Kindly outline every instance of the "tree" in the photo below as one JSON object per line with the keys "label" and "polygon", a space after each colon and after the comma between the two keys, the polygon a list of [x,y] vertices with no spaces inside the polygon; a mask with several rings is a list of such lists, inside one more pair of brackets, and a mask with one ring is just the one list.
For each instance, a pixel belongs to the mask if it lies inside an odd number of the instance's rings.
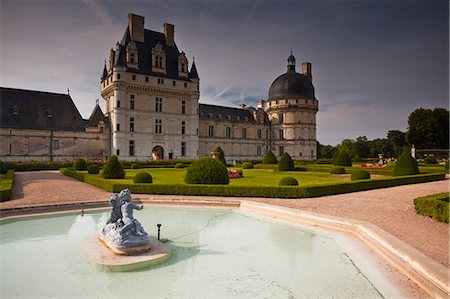
{"label": "tree", "polygon": [[117,156],[113,155],[112,155],[105,164],[103,168],[102,176],[103,178],[116,179],[123,179],[125,176],[125,172],[122,167],[122,166],[118,160]]}
{"label": "tree", "polygon": [[366,136],[361,136],[356,139],[355,146],[359,157],[366,158],[370,157],[369,142]]}
{"label": "tree", "polygon": [[351,158],[349,156],[347,152],[345,147],[341,147],[343,148],[340,148],[336,156],[333,161],[333,165],[340,166],[352,166]]}
{"label": "tree", "polygon": [[353,159],[358,153],[355,143],[356,142],[352,139],[344,139],[338,147],[340,149],[345,149],[350,159]]}
{"label": "tree", "polygon": [[392,150],[392,152],[390,156],[393,156],[398,157],[401,153],[403,148],[406,144],[406,133],[398,130],[390,130],[389,132],[388,130],[387,138],[389,143]]}
{"label": "tree", "polygon": [[334,146],[330,145],[325,145],[319,144],[318,148],[319,158],[328,159],[334,158],[333,157],[337,149]]}
{"label": "tree", "polygon": [[414,144],[416,148],[429,149],[435,148],[440,149],[449,148],[449,111],[442,108],[437,108],[433,110],[429,109],[419,108],[410,114],[408,120],[408,131],[406,134],[406,140],[410,145]]}

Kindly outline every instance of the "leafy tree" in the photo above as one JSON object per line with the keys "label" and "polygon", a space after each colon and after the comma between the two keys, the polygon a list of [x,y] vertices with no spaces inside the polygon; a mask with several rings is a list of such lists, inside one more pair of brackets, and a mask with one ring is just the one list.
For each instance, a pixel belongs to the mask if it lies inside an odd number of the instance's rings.
{"label": "leafy tree", "polygon": [[337,148],[331,145],[325,145],[319,144],[318,149],[319,157],[317,158],[329,159],[333,158],[337,150]]}
{"label": "leafy tree", "polygon": [[333,165],[340,166],[352,166],[352,163],[350,158],[347,152],[345,147],[341,147],[343,148],[340,148],[337,155],[336,156],[333,161]]}
{"label": "leafy tree", "polygon": [[369,141],[368,140],[366,136],[361,136],[356,139],[355,146],[359,157],[366,158],[370,157]]}
{"label": "leafy tree", "polygon": [[406,139],[409,144],[414,144],[416,148],[429,149],[433,148],[442,149],[449,148],[449,111],[442,108],[437,108],[433,110],[429,109],[419,108],[410,114],[408,120],[408,131],[406,134]]}
{"label": "leafy tree", "polygon": [[401,153],[403,148],[406,144],[406,133],[399,130],[390,130],[387,135],[387,139],[389,143],[392,150],[392,156],[398,157]]}
{"label": "leafy tree", "polygon": [[350,159],[353,159],[358,153],[357,148],[355,144],[355,141],[351,139],[344,139],[338,147],[340,151],[341,148],[345,149]]}
{"label": "leafy tree", "polygon": [[224,153],[221,147],[219,145],[214,151],[214,152],[218,152],[219,154],[217,158],[217,159],[225,165],[226,165],[226,161]]}
{"label": "leafy tree", "polygon": [[116,179],[123,179],[125,176],[125,171],[124,171],[122,166],[118,160],[117,156],[113,155],[112,155],[105,164],[103,168],[102,176],[103,178]]}

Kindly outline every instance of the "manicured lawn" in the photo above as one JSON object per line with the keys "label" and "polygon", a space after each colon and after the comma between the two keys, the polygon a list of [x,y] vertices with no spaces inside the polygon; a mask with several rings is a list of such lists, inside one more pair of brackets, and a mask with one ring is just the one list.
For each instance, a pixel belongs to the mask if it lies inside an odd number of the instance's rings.
{"label": "manicured lawn", "polygon": [[[230,179],[230,185],[235,186],[278,186],[279,181],[286,176],[291,176],[297,179],[300,186],[304,186],[325,185],[331,183],[346,181],[350,181],[350,175],[334,175],[324,172],[311,172],[297,171],[283,172],[261,169],[244,169],[243,172],[244,178]],[[167,185],[168,184],[185,184],[184,177],[187,169],[165,168],[148,168],[144,169],[126,169],[126,175],[125,179],[119,180],[114,180],[114,182],[127,184],[132,183],[133,176],[140,172],[147,172],[152,175],[153,180],[153,184]]]}

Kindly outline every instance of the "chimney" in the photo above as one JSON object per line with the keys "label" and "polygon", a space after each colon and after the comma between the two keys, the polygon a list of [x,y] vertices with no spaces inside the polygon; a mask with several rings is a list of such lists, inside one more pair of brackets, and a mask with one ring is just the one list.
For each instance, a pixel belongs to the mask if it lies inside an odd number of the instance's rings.
{"label": "chimney", "polygon": [[241,110],[242,109],[246,108],[247,105],[243,103],[241,103],[240,106]]}
{"label": "chimney", "polygon": [[171,47],[175,46],[174,45],[174,25],[168,23],[164,23],[164,33],[166,41],[166,44]]}
{"label": "chimney", "polygon": [[145,42],[144,35],[144,17],[129,13],[128,16],[128,28],[131,36],[131,40],[137,42]]}
{"label": "chimney", "polygon": [[257,108],[260,109],[262,109],[264,112],[264,107],[265,101],[263,100],[258,100],[257,104]]}
{"label": "chimney", "polygon": [[312,69],[312,64],[308,62],[304,62],[303,64],[302,62],[302,71],[303,75],[307,76],[308,77],[312,80],[312,74],[311,67]]}

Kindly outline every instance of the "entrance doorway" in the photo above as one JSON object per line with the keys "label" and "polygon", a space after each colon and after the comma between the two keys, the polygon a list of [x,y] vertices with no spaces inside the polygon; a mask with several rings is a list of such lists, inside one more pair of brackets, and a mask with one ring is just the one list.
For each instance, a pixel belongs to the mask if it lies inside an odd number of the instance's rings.
{"label": "entrance doorway", "polygon": [[160,160],[164,159],[164,151],[162,147],[160,146],[155,146],[152,151],[152,160]]}

